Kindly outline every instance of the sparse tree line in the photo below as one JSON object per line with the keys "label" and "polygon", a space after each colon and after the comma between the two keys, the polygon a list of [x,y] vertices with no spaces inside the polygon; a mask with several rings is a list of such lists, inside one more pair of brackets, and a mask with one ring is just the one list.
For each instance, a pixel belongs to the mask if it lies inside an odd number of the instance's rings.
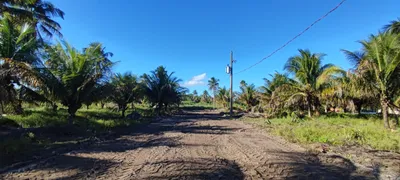
{"label": "sparse tree line", "polygon": [[[53,18],[58,17],[64,18],[64,12],[48,2],[40,0],[25,1],[15,0],[0,1],[0,113],[14,113],[19,114],[23,113],[22,102],[50,104],[55,112],[57,108],[60,103],[68,109],[69,117],[69,123],[72,123],[78,109],[84,105],[88,106],[93,103],[99,103],[103,107],[106,102],[113,102],[124,117],[128,104],[135,102],[145,102],[153,106],[158,114],[168,112],[173,107],[178,106],[182,99],[185,89],[179,85],[180,80],[161,66],[147,74],[138,77],[128,72],[121,74],[112,72],[112,68],[115,63],[110,60],[113,54],[106,51],[104,46],[97,42],[89,44],[86,48],[79,50],[62,40],[61,27]],[[54,34],[61,39],[56,43],[47,42]]]}
{"label": "sparse tree line", "polygon": [[[265,85],[257,88],[252,84],[247,84],[244,80],[240,84],[240,92],[235,93],[235,103],[243,106],[243,110],[249,112],[258,112],[265,113],[267,117],[280,117],[290,115],[294,113],[306,115],[310,117],[333,110],[340,109],[345,112],[360,113],[362,109],[368,109],[379,110],[382,114],[383,121],[386,128],[390,128],[390,125],[388,116],[389,112],[399,112],[400,100],[400,19],[383,27],[383,30],[377,34],[371,35],[365,40],[359,41],[362,47],[360,51],[346,50],[341,50],[345,56],[354,66],[350,70],[346,71],[333,64],[322,64],[322,60],[325,54],[319,53],[312,53],[310,50],[300,49],[297,55],[289,58],[284,67],[285,73],[276,72],[268,78],[264,78]],[[213,102],[217,102],[220,106],[228,107],[229,101],[229,89],[219,87],[218,80],[213,77],[209,81],[209,88],[213,93]],[[393,125],[398,126],[398,119]]]}

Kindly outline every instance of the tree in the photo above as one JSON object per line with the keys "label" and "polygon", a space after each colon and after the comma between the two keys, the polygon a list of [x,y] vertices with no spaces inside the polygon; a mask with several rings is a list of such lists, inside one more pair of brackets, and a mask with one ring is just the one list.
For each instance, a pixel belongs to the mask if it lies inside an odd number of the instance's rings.
{"label": "tree", "polygon": [[187,90],[179,85],[181,80],[173,76],[175,73],[168,73],[164,66],[160,66],[155,70],[150,72],[150,74],[144,74],[142,77],[143,86],[144,93],[150,102],[153,106],[155,105],[157,109],[158,114],[160,114],[164,107],[165,112],[168,111],[169,106],[174,104],[178,105],[182,102],[183,93]]}
{"label": "tree", "polygon": [[118,105],[118,108],[121,112],[121,116],[125,118],[125,112],[127,108],[129,103],[134,102],[137,96],[138,98],[139,87],[138,80],[136,76],[131,74],[132,73],[127,73],[123,74],[117,73],[116,75],[111,78],[111,82],[110,83],[112,88],[112,92],[110,95],[110,100]]}
{"label": "tree", "polygon": [[213,92],[213,103],[215,108],[216,95],[217,90],[218,92],[219,86],[219,79],[217,79],[214,77],[212,77],[208,82],[209,90]]}
{"label": "tree", "polygon": [[69,124],[72,124],[76,112],[90,95],[95,87],[104,76],[110,72],[112,66],[100,51],[104,48],[100,46],[90,46],[82,52],[79,51],[66,42],[63,42],[63,44],[59,43],[57,45],[48,47],[46,49],[47,56],[46,65],[49,71],[43,71],[41,75],[42,79],[46,82],[46,87],[50,92],[54,93],[54,96],[58,98],[62,104],[68,107],[69,119]]}
{"label": "tree", "polygon": [[194,90],[191,96],[191,101],[196,103],[200,102],[200,99],[196,90]]}
{"label": "tree", "polygon": [[[295,81],[289,78],[287,74],[281,74],[277,72],[276,71],[273,75],[269,74],[272,78],[271,80],[264,77],[265,85],[260,87],[260,105],[261,103],[263,109],[268,112],[270,116],[279,116],[283,113],[285,112],[285,107],[286,101],[292,94],[292,92],[288,91],[287,91],[290,84],[296,83],[295,82]],[[299,106],[299,104],[296,105]]]}
{"label": "tree", "polygon": [[258,95],[258,93],[256,89],[254,84],[247,85],[246,83],[243,83],[240,88],[241,89],[241,93],[239,96],[239,101],[243,103],[246,107],[246,111],[250,111],[252,107],[257,106],[259,102],[257,97]]}
{"label": "tree", "polygon": [[0,3],[0,16],[5,17],[3,16],[11,15],[16,22],[20,22],[21,24],[27,22],[32,24],[36,29],[37,34],[41,40],[42,39],[41,32],[47,36],[52,37],[53,33],[61,37],[62,36],[61,31],[60,33],[61,28],[60,24],[53,20],[52,18],[61,17],[63,20],[64,16],[64,12],[58,8],[57,8],[51,3],[46,1],[40,0],[2,0]]}
{"label": "tree", "polygon": [[229,90],[225,87],[219,89],[217,95],[215,99],[216,99],[216,101],[222,104],[224,108],[228,107],[228,103],[230,102],[229,99],[230,98],[229,94]]}
{"label": "tree", "polygon": [[392,21],[388,24],[383,27],[384,31],[387,32],[391,33],[400,34],[400,19],[399,17],[397,21],[395,20]]}
{"label": "tree", "polygon": [[390,128],[388,117],[388,106],[393,105],[393,100],[396,96],[400,87],[400,82],[398,78],[400,75],[400,34],[395,34],[386,32],[375,35],[371,35],[368,40],[361,41],[362,50],[365,54],[365,58],[349,58],[353,61],[358,65],[358,68],[364,77],[372,84],[375,89],[379,91],[381,108],[385,127]]}
{"label": "tree", "polygon": [[2,104],[8,103],[12,104],[16,113],[22,113],[21,101],[17,97],[17,92],[14,85],[22,86],[27,85],[38,86],[39,82],[36,73],[36,69],[41,67],[41,62],[37,55],[37,50],[40,46],[34,37],[35,31],[32,26],[26,23],[19,25],[13,22],[7,17],[3,17],[0,21],[0,77],[2,96],[0,99]]}
{"label": "tree", "polygon": [[317,106],[319,106],[319,100],[318,96],[324,87],[324,84],[336,74],[344,72],[340,68],[331,64],[322,65],[321,59],[326,55],[322,54],[313,54],[308,50],[303,50],[299,50],[300,55],[294,56],[289,58],[284,68],[288,72],[295,76],[296,80],[289,83],[291,90],[295,93],[288,99],[291,101],[300,98],[304,98],[307,105],[308,115],[310,117],[312,116],[311,111],[313,110],[317,111]]}
{"label": "tree", "polygon": [[201,101],[207,103],[209,103],[211,98],[207,90],[204,90],[202,95],[201,96]]}

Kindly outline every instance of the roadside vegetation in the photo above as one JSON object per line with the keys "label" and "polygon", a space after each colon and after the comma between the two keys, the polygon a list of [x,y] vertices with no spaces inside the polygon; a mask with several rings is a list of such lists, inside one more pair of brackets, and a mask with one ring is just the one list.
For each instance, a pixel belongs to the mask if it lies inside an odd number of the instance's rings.
{"label": "roadside vegetation", "polygon": [[[92,42],[82,49],[78,49],[64,40],[61,31],[61,27],[54,19],[64,17],[64,12],[48,2],[39,0],[26,1],[6,0],[0,2],[0,137],[1,165],[9,164],[60,145],[80,143],[94,137],[100,137],[103,133],[122,132],[117,128],[130,127],[150,121],[151,117],[172,115],[184,106],[188,109],[219,109],[226,112],[230,102],[229,89],[220,85],[220,80],[212,76],[208,82],[208,90],[190,92],[181,85],[181,80],[163,66],[141,75],[130,72],[118,73],[111,71],[116,62],[112,60],[113,53],[106,50],[106,46],[99,42]],[[293,142],[304,143],[322,143],[344,146],[359,145],[379,150],[389,150],[399,152],[400,142],[399,120],[400,112],[400,21],[393,21],[380,32],[360,41],[361,50],[342,50],[343,54],[354,66],[350,70],[345,70],[333,64],[323,64],[324,53],[316,53],[306,49],[300,49],[287,59],[282,72],[276,72],[265,78],[265,86],[258,87],[243,80],[240,84],[239,91],[234,93],[234,106],[236,112],[243,112],[257,118],[245,117],[245,121],[256,123]],[[362,115],[366,111],[373,112],[375,115]]]}

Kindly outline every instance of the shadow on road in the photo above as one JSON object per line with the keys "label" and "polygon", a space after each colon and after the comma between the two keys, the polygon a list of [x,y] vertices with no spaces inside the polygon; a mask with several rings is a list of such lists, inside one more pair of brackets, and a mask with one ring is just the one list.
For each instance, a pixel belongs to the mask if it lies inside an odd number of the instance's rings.
{"label": "shadow on road", "polygon": [[[240,168],[238,164],[233,161],[228,160],[224,159],[200,158],[191,158],[183,160],[170,160],[151,163],[151,167],[160,167],[159,173],[148,173],[144,172],[144,174],[140,176],[140,179],[146,179],[150,180],[161,179],[217,179],[241,180],[244,179],[244,175]],[[147,170],[146,165],[143,171]]]}
{"label": "shadow on road", "polygon": [[276,156],[281,160],[278,162],[270,162],[262,166],[255,168],[260,174],[272,176],[279,177],[285,177],[289,179],[374,179],[380,174],[372,174],[372,172],[363,172],[357,171],[357,167],[348,159],[337,155],[313,154],[309,153],[287,152],[267,152],[271,155]]}

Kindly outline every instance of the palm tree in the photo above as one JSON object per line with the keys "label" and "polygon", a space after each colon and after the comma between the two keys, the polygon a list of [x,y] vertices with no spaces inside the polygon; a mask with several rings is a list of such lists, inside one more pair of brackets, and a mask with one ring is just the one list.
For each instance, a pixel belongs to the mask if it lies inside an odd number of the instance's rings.
{"label": "palm tree", "polygon": [[168,111],[169,105],[175,104],[178,105],[182,102],[183,93],[187,90],[179,85],[181,80],[173,76],[175,73],[168,73],[164,66],[160,66],[155,70],[148,74],[144,74],[142,77],[142,82],[144,86],[143,89],[145,94],[148,99],[152,104],[152,105],[156,105],[158,114],[160,114],[164,106],[166,112]]}
{"label": "palm tree", "polygon": [[215,109],[216,93],[219,88],[219,79],[217,79],[214,77],[212,77],[208,82],[209,90],[213,92],[213,105]]}
{"label": "palm tree", "polygon": [[269,113],[269,116],[280,115],[284,112],[285,108],[284,106],[287,99],[291,96],[291,92],[286,90],[289,88],[287,88],[289,84],[293,84],[295,81],[289,78],[287,74],[281,74],[277,72],[276,71],[273,75],[269,74],[272,78],[271,80],[264,77],[265,85],[260,87],[260,103],[263,109]]}
{"label": "palm tree", "polygon": [[42,39],[41,33],[47,36],[52,37],[53,33],[61,37],[62,37],[60,24],[53,20],[52,18],[61,17],[63,20],[64,16],[64,12],[58,8],[57,8],[51,3],[46,1],[40,0],[0,0],[0,16],[4,17],[8,15],[12,16],[15,21],[20,22],[28,22],[32,24],[36,27],[36,31],[40,39]]}
{"label": "palm tree", "polygon": [[16,99],[16,90],[14,86],[15,84],[20,86],[27,85],[37,86],[39,83],[38,78],[36,78],[36,73],[35,69],[42,65],[40,60],[37,55],[37,50],[40,46],[34,37],[35,31],[32,26],[26,23],[21,25],[16,24],[6,17],[3,17],[0,21],[0,70],[1,91],[4,92],[7,98],[1,98],[3,102],[12,102],[16,113],[22,113],[22,109],[20,105],[20,100]]}
{"label": "palm tree", "polygon": [[106,74],[108,74],[112,66],[101,53],[102,48],[96,47],[90,47],[85,49],[83,53],[72,47],[64,41],[63,44],[59,43],[57,45],[46,48],[47,58],[46,65],[49,71],[43,71],[41,75],[42,79],[46,82],[46,88],[58,98],[62,104],[68,107],[69,119],[69,123],[72,124],[76,112],[92,93],[95,87]]}
{"label": "palm tree", "polygon": [[201,101],[207,103],[211,102],[210,101],[210,96],[207,90],[204,90],[202,96],[201,97]]}
{"label": "palm tree", "polygon": [[123,74],[117,73],[116,75],[111,78],[111,82],[110,83],[112,87],[112,92],[109,97],[110,100],[118,105],[118,108],[121,112],[121,116],[125,118],[125,112],[128,106],[128,104],[134,101],[138,95],[139,86],[137,77],[136,76],[131,74],[132,73],[127,73]]}
{"label": "palm tree", "polygon": [[397,21],[395,20],[392,21],[388,24],[383,27],[384,31],[397,34],[400,34],[400,19],[399,17]]}
{"label": "palm tree", "polygon": [[303,50],[299,50],[300,55],[294,56],[289,58],[284,68],[288,72],[294,75],[296,81],[291,81],[290,85],[294,93],[289,99],[289,101],[300,98],[304,98],[307,105],[308,115],[310,117],[312,116],[311,111],[313,110],[317,110],[317,106],[319,106],[319,100],[318,96],[321,91],[324,87],[324,84],[332,78],[332,75],[343,72],[340,68],[331,64],[322,65],[321,59],[326,55],[322,54],[313,54],[308,50]]}
{"label": "palm tree", "polygon": [[216,98],[215,96],[216,101],[217,101],[222,104],[224,108],[228,107],[229,99],[230,96],[229,91],[226,87],[224,87],[219,89]]}
{"label": "palm tree", "polygon": [[243,103],[246,107],[246,111],[250,111],[252,107],[256,106],[259,103],[258,98],[258,93],[256,89],[254,84],[247,85],[246,83],[243,83],[240,88],[241,89],[241,93],[239,96],[239,101]]}
{"label": "palm tree", "polygon": [[361,41],[363,49],[362,49],[365,54],[365,58],[350,57],[350,60],[355,61],[358,66],[359,71],[361,72],[365,79],[369,81],[372,86],[379,92],[383,118],[385,127],[390,128],[388,117],[388,106],[393,105],[393,100],[398,92],[398,88],[400,87],[400,82],[398,78],[400,75],[400,34],[395,34],[386,32],[384,33],[380,33],[377,35],[371,35],[368,40]]}

